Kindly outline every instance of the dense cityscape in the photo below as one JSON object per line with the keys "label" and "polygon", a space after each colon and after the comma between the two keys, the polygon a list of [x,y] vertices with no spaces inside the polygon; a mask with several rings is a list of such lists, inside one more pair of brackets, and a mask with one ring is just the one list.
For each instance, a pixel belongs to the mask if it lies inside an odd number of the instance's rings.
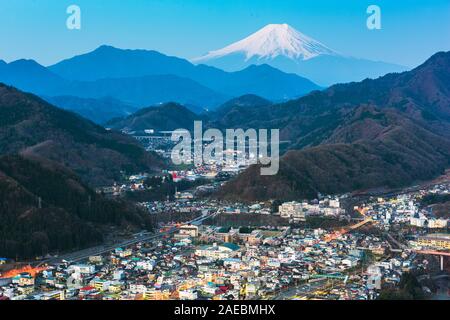
{"label": "dense cityscape", "polygon": [[[444,304],[435,300],[450,300],[450,7],[449,0],[399,2],[378,0],[370,4],[359,1],[306,0],[286,1],[127,1],[56,1],[0,1],[0,43],[0,310],[9,305],[15,315],[27,310],[39,315],[37,307],[44,307],[44,316],[78,316],[67,309],[57,313],[48,305],[84,305],[102,312],[131,307],[126,316],[137,313],[136,305],[146,308],[142,316],[156,317],[157,311],[176,319],[239,317],[284,319],[303,316],[308,306],[320,319],[327,310],[332,316],[391,315],[384,306],[390,304],[404,317],[425,304]],[[405,308],[397,300],[414,300]],[[82,316],[93,316],[81,308]],[[341,306],[353,309],[341,312]]]}
{"label": "dense cityscape", "polygon": [[[320,195],[319,199],[275,203],[271,202],[244,203],[220,201],[204,198],[204,190],[224,182],[215,180],[217,166],[189,170],[165,171],[176,181],[199,179],[208,183],[183,191],[176,191],[173,197],[158,201],[143,202],[139,203],[152,217],[158,217],[158,229],[152,233],[140,232],[127,239],[116,239],[108,246],[101,246],[59,256],[48,256],[30,266],[8,272],[0,278],[0,298],[17,300],[23,299],[42,300],[54,299],[157,300],[217,300],[280,299],[297,300],[320,299],[377,299],[401,293],[400,287],[407,277],[413,277],[417,287],[414,292],[402,292],[410,298],[446,297],[448,293],[448,260],[450,253],[450,237],[448,233],[448,219],[435,217],[430,209],[421,204],[423,199],[432,196],[449,196],[450,182],[441,182],[385,196]],[[110,197],[119,197],[128,192],[139,192],[147,188],[148,174],[129,176],[124,184],[104,188],[98,192],[108,192]]]}

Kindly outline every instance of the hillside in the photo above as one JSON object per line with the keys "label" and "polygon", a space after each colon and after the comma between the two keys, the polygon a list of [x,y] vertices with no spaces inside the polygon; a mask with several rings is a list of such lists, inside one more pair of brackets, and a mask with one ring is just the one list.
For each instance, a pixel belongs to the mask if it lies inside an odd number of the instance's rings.
{"label": "hillside", "polygon": [[152,129],[158,131],[169,131],[179,129],[193,129],[194,121],[197,120],[202,120],[204,117],[197,115],[180,104],[174,103],[168,103],[158,106],[144,108],[125,118],[121,119],[116,119],[109,121],[106,125],[112,128],[121,130],[126,129],[134,131],[142,131],[148,129]]}
{"label": "hillside", "polygon": [[82,98],[74,96],[55,96],[53,97],[43,97],[43,99],[56,106],[63,109],[75,112],[83,117],[101,125],[114,118],[121,117],[129,115],[137,110],[137,108],[116,99],[106,97],[97,99],[89,98]]}
{"label": "hillside", "polygon": [[243,112],[246,108],[251,110],[272,105],[272,102],[259,96],[251,94],[247,94],[242,96],[234,98],[226,102],[220,106],[210,115],[216,126],[223,127],[229,125],[233,126],[233,123],[243,121],[240,119],[234,122],[233,117],[235,113],[238,117],[242,116],[241,112]]}
{"label": "hillside", "polygon": [[103,241],[102,229],[108,225],[124,228],[139,229],[150,229],[151,225],[146,216],[133,206],[122,202],[106,200],[88,187],[77,177],[66,169],[53,163],[32,161],[19,156],[2,156],[0,160],[0,218],[2,222],[0,226],[0,256],[25,258],[37,255],[44,255],[49,252],[61,251],[85,247]]}
{"label": "hillside", "polygon": [[11,85],[28,92],[32,92],[38,94],[55,92],[68,85],[68,81],[55,74],[35,61],[31,60],[20,59],[9,63],[0,60],[0,82]]}
{"label": "hillside", "polygon": [[0,154],[14,154],[19,153],[27,157],[43,159],[53,161],[71,169],[85,181],[92,185],[98,185],[109,184],[121,177],[121,171],[131,172],[148,171],[159,168],[161,163],[159,158],[152,154],[148,153],[131,138],[113,131],[108,131],[101,127],[70,112],[62,110],[53,106],[33,95],[23,93],[11,87],[0,85]]}
{"label": "hillside", "polygon": [[[251,111],[255,108],[271,105],[271,102],[259,96],[250,94],[234,98],[226,102],[213,111],[196,114],[187,107],[177,103],[172,102],[141,109],[126,117],[119,117],[111,120],[106,123],[107,127],[119,130],[142,131],[148,129],[153,129],[157,131],[169,131],[182,128],[183,129],[193,130],[194,121],[199,120],[203,121],[204,127],[225,128],[225,126],[233,126],[233,123],[242,121],[242,111],[247,108]],[[235,113],[239,118],[235,121],[232,119]]]}
{"label": "hillside", "polygon": [[[405,116],[436,133],[446,136],[450,136],[449,120],[450,116],[450,91],[449,87],[450,79],[449,52],[442,52],[436,54],[423,64],[409,72],[389,74],[374,80],[367,79],[361,82],[335,85],[323,91],[315,91],[304,97],[284,103],[250,108],[246,107],[234,108],[234,122],[222,124],[226,126],[248,128],[279,128],[281,140],[290,140],[290,149],[298,149],[323,143],[344,142],[352,142],[358,139],[350,134],[343,134],[353,128],[353,133],[362,138],[373,129],[364,127],[374,119],[363,119],[366,114],[357,114],[356,109],[361,106],[371,107],[382,110],[391,109],[399,111]],[[349,122],[359,120],[365,120],[361,128],[357,128]]]}
{"label": "hillside", "polygon": [[[244,127],[280,128],[281,140],[289,140],[288,151],[280,160],[280,173],[272,177],[261,177],[257,167],[252,167],[225,186],[219,193],[222,198],[252,199],[313,197],[318,193],[342,193],[355,190],[379,187],[398,187],[439,175],[450,165],[450,52],[436,54],[422,65],[412,71],[399,74],[390,74],[375,80],[333,86],[322,92],[316,91],[302,98],[283,104],[252,109],[242,108],[241,115],[234,115],[235,121],[247,116]],[[237,127],[245,123],[232,123]]]}

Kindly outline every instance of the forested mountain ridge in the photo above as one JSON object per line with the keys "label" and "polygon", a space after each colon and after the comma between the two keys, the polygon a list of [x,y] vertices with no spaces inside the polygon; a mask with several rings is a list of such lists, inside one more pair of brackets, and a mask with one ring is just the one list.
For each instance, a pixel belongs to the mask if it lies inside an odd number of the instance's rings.
{"label": "forested mountain ridge", "polygon": [[161,161],[156,155],[146,152],[135,140],[130,137],[114,131],[109,131],[71,112],[59,109],[31,94],[25,94],[11,87],[0,85],[0,154],[15,154],[19,153],[26,157],[36,157],[56,162],[71,169],[85,181],[94,186],[112,183],[121,177],[123,171],[133,173],[140,171],[150,171],[160,167]]}
{"label": "forested mountain ridge", "polygon": [[121,201],[106,200],[102,195],[96,193],[86,185],[75,175],[65,168],[50,162],[45,162],[27,159],[17,155],[0,156],[0,234],[0,256],[25,258],[37,255],[44,255],[49,252],[62,251],[84,247],[103,241],[102,231],[108,225],[131,230],[151,229],[151,224],[147,215],[134,205]]}
{"label": "forested mountain ridge", "polygon": [[[251,110],[242,108],[241,114],[252,118],[245,120],[249,127],[280,128],[281,140],[288,140],[287,152],[280,160],[280,171],[277,176],[266,177],[260,176],[257,166],[252,167],[224,186],[218,195],[223,198],[249,200],[275,198],[291,199],[301,197],[314,197],[319,193],[342,193],[355,190],[383,187],[397,187],[440,175],[450,164],[450,52],[439,52],[413,71],[396,74],[389,74],[378,79],[333,86],[326,90],[314,92],[302,98],[278,105],[255,108]],[[233,119],[243,119],[238,114]],[[243,121],[234,125],[239,127]]]}

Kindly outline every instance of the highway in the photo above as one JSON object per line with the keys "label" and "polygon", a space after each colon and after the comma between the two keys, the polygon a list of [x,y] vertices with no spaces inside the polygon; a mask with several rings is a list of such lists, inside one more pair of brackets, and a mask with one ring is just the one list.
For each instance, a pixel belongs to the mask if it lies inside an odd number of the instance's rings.
{"label": "highway", "polygon": [[[89,256],[98,255],[102,255],[108,252],[110,252],[119,247],[123,247],[122,248],[131,246],[140,242],[147,242],[155,240],[174,233],[178,231],[178,227],[171,227],[168,231],[157,233],[158,234],[148,232],[144,233],[139,233],[135,234],[133,238],[109,245],[101,245],[85,249],[55,257],[50,258],[39,262],[37,266],[38,267],[44,264],[56,264],[61,262],[64,260],[72,263],[81,261],[89,258]],[[204,215],[183,223],[186,224],[201,225],[203,221],[216,215],[216,213]]]}
{"label": "highway", "polygon": [[291,300],[296,296],[302,296],[311,295],[316,291],[322,289],[326,287],[328,283],[327,279],[322,279],[324,280],[317,280],[319,281],[305,283],[294,287],[289,288],[278,293],[273,299],[276,300]]}

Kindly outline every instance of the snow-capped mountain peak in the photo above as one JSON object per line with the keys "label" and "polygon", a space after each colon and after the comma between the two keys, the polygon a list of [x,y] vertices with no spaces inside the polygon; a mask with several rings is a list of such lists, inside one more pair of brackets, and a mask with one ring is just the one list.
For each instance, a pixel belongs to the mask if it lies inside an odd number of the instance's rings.
{"label": "snow-capped mountain peak", "polygon": [[338,54],[318,41],[307,36],[298,31],[287,24],[269,24],[251,35],[222,49],[210,52],[204,56],[193,60],[193,62],[201,62],[226,56],[237,53],[244,54],[247,61],[252,58],[263,59],[273,59],[279,56],[284,56],[292,59],[307,60],[320,55],[336,55]]}

